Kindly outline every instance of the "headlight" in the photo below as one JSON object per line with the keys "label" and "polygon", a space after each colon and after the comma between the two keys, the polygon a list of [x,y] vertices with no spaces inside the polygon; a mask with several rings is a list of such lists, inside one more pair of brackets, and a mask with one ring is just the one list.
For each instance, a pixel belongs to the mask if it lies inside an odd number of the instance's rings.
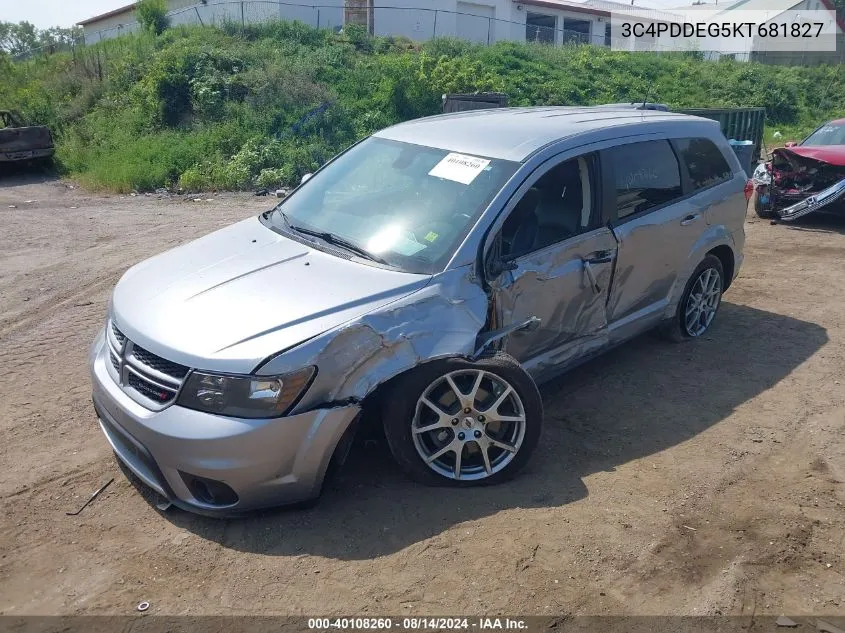
{"label": "headlight", "polygon": [[291,407],[308,386],[316,371],[313,366],[281,376],[237,376],[212,374],[195,371],[191,373],[181,391],[177,404],[187,408],[221,415],[244,418],[274,418],[283,416]]}

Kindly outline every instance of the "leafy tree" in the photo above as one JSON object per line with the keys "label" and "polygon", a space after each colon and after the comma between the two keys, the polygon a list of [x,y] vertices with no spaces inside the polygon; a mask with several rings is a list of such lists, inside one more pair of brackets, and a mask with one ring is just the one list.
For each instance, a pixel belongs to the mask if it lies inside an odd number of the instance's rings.
{"label": "leafy tree", "polygon": [[13,23],[0,21],[0,51],[4,51],[14,57],[23,57],[40,52],[51,54],[68,47],[82,35],[80,27],[67,28],[55,27],[42,30],[37,29],[34,25],[28,22]]}
{"label": "leafy tree", "polygon": [[159,35],[165,31],[169,26],[169,19],[167,15],[168,8],[165,0],[140,0],[136,6],[136,17],[145,29]]}

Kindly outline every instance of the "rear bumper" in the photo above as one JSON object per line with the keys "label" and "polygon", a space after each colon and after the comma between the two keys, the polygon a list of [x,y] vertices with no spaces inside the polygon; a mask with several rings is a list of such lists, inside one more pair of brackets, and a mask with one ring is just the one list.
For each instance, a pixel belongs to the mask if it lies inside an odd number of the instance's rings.
{"label": "rear bumper", "polygon": [[[120,460],[145,484],[183,509],[208,515],[225,515],[253,509],[289,504],[312,499],[319,494],[327,468],[338,442],[360,411],[357,405],[320,409],[288,417],[269,420],[248,420],[211,415],[174,405],[157,412],[146,409],[128,396],[108,373],[104,339],[102,333],[92,347],[90,359],[94,405],[103,433]],[[209,502],[207,495],[197,494],[195,484],[198,479],[223,483],[235,496],[234,501]]]}
{"label": "rear bumper", "polygon": [[35,159],[41,158],[45,158],[53,156],[55,152],[55,148],[41,148],[43,149],[23,150],[8,152],[0,152],[0,162],[12,162]]}

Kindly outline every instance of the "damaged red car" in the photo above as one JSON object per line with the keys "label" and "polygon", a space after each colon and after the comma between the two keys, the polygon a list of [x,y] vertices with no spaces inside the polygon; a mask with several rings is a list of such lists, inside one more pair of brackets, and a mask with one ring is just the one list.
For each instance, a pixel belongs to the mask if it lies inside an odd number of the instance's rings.
{"label": "damaged red car", "polygon": [[845,118],[825,123],[799,144],[788,143],[786,147],[775,149],[770,162],[760,164],[756,169],[752,178],[755,191],[755,210],[758,216],[790,222],[812,213],[824,213],[845,216]]}

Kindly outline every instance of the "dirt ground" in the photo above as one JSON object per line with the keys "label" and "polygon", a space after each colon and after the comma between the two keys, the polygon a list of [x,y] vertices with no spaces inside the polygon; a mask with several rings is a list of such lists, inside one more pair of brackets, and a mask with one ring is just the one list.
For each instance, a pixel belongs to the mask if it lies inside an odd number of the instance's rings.
{"label": "dirt ground", "polygon": [[[0,614],[130,614],[143,599],[159,614],[619,614],[845,614],[845,222],[808,221],[801,226],[773,226],[750,215],[745,266],[709,335],[695,343],[672,345],[646,335],[542,388],[546,410],[546,431],[530,467],[511,484],[475,490],[427,489],[408,482],[392,463],[382,442],[358,443],[346,468],[315,509],[271,512],[236,520],[206,519],[175,510],[160,512],[123,476],[95,422],[86,363],[87,348],[103,322],[110,290],[130,264],[268,208],[272,199],[233,194],[183,197],[93,195],[59,182],[17,176],[0,184]],[[78,517],[65,516],[112,476],[116,481]]]}

